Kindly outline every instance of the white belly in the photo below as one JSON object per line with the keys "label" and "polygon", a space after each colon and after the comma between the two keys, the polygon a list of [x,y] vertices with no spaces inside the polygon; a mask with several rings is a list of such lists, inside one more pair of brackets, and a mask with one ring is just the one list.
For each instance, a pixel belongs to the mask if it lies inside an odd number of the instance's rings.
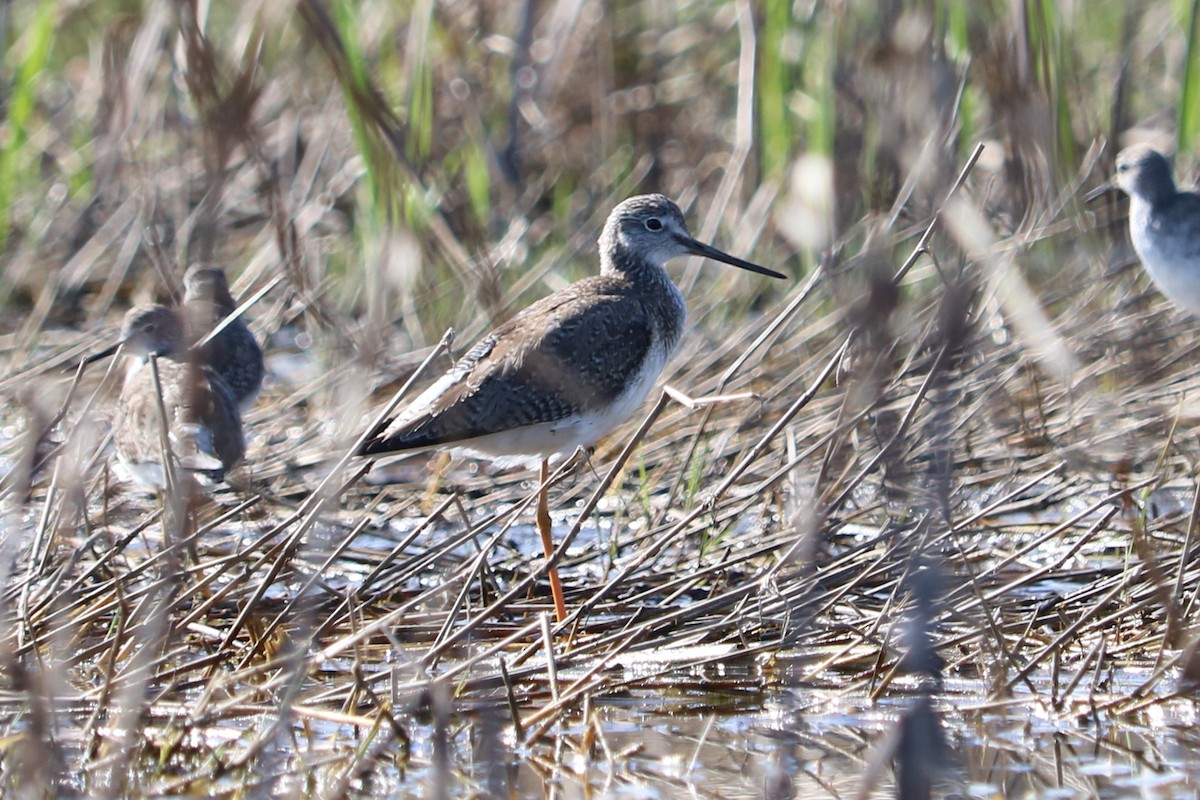
{"label": "white belly", "polygon": [[1187,252],[1181,247],[1172,246],[1172,242],[1181,243],[1169,236],[1163,239],[1161,230],[1152,231],[1160,235],[1156,237],[1147,236],[1147,220],[1150,205],[1142,201],[1136,201],[1131,204],[1131,238],[1134,248],[1156,287],[1176,305],[1200,316],[1200,260],[1192,253]]}

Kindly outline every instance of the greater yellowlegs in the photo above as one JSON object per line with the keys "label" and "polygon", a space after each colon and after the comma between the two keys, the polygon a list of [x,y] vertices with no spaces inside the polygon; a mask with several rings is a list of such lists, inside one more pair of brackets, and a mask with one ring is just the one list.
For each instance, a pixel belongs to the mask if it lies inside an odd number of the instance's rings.
{"label": "greater yellowlegs", "polygon": [[[264,373],[263,353],[243,318],[239,316],[225,323],[221,329],[199,348],[204,362],[220,376],[233,395],[242,414],[252,407],[261,389]],[[185,292],[181,309],[192,341],[202,341],[238,308],[230,292],[226,275],[221,267],[201,265],[188,269],[184,279]]]}
{"label": "greater yellowlegs", "polygon": [[[140,483],[158,489],[168,488],[167,474],[163,464],[164,444],[168,447],[177,468],[217,481],[244,456],[243,432],[234,397],[216,372],[184,354],[184,325],[174,310],[157,304],[134,307],[126,315],[119,344],[131,362],[119,401],[113,436],[118,457],[129,474]],[[156,358],[158,386],[148,362],[152,353]]]}
{"label": "greater yellowlegs", "polygon": [[[360,456],[377,456],[439,445],[482,456],[504,465],[540,463],[542,486],[546,485],[548,459],[590,446],[640,407],[681,337],[686,313],[683,296],[663,268],[671,257],[698,255],[779,279],[785,275],[724,253],[691,237],[679,208],[665,196],[652,194],[627,199],[611,211],[599,240],[600,275],[587,277],[534,303],[478,342],[447,372],[359,449]],[[545,491],[538,498],[538,525],[547,558],[553,553]],[[557,573],[551,569],[550,575],[558,619],[567,616]]]}
{"label": "greater yellowlegs", "polygon": [[1136,145],[1123,150],[1117,155],[1115,184],[1130,196],[1129,233],[1135,250],[1157,288],[1172,302],[1191,313],[1200,315],[1200,194],[1177,190],[1167,158],[1148,146]]}

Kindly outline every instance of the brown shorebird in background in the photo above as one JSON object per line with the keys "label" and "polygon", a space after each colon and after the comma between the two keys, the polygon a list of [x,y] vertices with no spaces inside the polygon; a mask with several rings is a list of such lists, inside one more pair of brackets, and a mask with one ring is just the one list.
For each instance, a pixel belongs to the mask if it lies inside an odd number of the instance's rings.
{"label": "brown shorebird in background", "polygon": [[[185,292],[181,309],[186,324],[189,341],[201,343],[199,349],[203,362],[219,375],[233,395],[241,412],[245,413],[253,406],[261,388],[264,375],[263,353],[243,318],[239,316],[224,322],[238,307],[230,293],[226,273],[219,267],[202,265],[189,268],[184,279]],[[213,333],[220,325],[220,331]]]}
{"label": "brown shorebird in background", "polygon": [[[169,452],[175,469],[204,476],[211,480],[223,480],[225,472],[241,460],[245,449],[241,423],[233,395],[214,370],[185,355],[183,322],[172,309],[157,304],[131,308],[124,320],[119,346],[130,362],[118,406],[113,436],[119,460],[137,482],[158,489],[168,488],[168,473],[163,464],[164,446]],[[92,361],[110,355],[116,347],[91,357]]]}
{"label": "brown shorebird in background", "polygon": [[[535,302],[481,340],[451,369],[359,449],[360,455],[375,456],[442,445],[508,465],[541,463],[541,486],[547,485],[548,460],[591,445],[640,407],[680,339],[686,315],[684,298],[663,267],[673,257],[698,255],[779,279],[785,275],[726,254],[691,237],[679,208],[665,196],[653,194],[630,198],[611,211],[599,240],[601,271]],[[553,554],[546,491],[539,492],[537,522],[547,559]],[[559,622],[567,616],[557,570],[550,570],[550,581]]]}

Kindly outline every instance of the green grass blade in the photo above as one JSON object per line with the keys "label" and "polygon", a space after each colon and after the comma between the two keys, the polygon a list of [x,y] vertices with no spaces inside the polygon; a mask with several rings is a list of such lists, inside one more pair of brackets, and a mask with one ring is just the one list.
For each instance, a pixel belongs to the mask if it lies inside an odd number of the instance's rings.
{"label": "green grass blade", "polygon": [[31,158],[22,151],[29,137],[29,127],[34,115],[37,85],[47,63],[54,39],[57,15],[57,7],[54,0],[43,0],[24,36],[26,49],[16,70],[9,103],[9,111],[5,124],[8,134],[0,146],[0,210],[0,252],[6,247],[11,230],[14,195]]}
{"label": "green grass blade", "polygon": [[1183,19],[1187,33],[1186,58],[1182,78],[1178,103],[1177,140],[1177,152],[1185,152],[1193,149],[1198,145],[1197,136],[1200,131],[1200,47],[1197,42],[1200,38],[1200,0],[1192,0],[1187,5]]}

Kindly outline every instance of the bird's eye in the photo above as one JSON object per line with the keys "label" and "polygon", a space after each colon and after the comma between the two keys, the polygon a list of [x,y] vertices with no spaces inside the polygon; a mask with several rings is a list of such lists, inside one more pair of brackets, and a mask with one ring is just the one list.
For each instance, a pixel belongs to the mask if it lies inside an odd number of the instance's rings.
{"label": "bird's eye", "polygon": [[1128,163],[1121,163],[1116,166],[1118,172],[1124,172],[1128,171],[1129,167]]}
{"label": "bird's eye", "polygon": [[651,217],[646,219],[644,224],[647,229],[651,231],[661,231],[664,226],[662,221],[659,218]]}

